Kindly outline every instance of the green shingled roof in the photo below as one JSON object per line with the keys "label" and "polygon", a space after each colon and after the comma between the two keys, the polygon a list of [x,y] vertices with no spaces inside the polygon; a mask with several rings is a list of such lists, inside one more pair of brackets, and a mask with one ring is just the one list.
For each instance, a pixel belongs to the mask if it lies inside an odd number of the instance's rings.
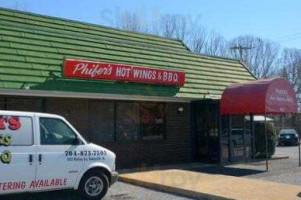
{"label": "green shingled roof", "polygon": [[[127,94],[186,97],[191,98],[203,98],[205,94],[220,95],[227,85],[236,82],[256,79],[239,60],[192,54],[181,41],[145,34],[141,34],[85,23],[45,16],[0,8],[0,88],[21,89],[27,88],[41,90],[72,91],[100,93]],[[161,68],[181,70],[186,72],[186,82],[184,87],[180,87],[135,83],[127,83],[108,81],[77,80],[64,78],[62,74],[62,65],[64,58],[71,58],[139,65]]]}

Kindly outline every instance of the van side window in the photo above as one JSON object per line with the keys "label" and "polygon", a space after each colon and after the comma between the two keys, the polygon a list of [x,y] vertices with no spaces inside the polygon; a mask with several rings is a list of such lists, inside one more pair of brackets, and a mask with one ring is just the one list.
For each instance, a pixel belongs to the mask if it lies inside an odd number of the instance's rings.
{"label": "van side window", "polygon": [[59,119],[51,118],[40,118],[40,143],[43,145],[76,145],[80,144],[80,140],[78,138],[76,134],[66,123]]}
{"label": "van side window", "polygon": [[33,145],[33,122],[31,117],[19,116],[15,116],[1,115],[0,118],[0,146],[4,145],[5,146],[29,146]]}

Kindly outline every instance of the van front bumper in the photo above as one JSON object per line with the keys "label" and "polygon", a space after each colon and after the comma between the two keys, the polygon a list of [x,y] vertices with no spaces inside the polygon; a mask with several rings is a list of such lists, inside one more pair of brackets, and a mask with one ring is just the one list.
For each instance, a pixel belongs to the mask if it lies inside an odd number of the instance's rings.
{"label": "van front bumper", "polygon": [[112,172],[111,173],[111,180],[110,185],[112,185],[118,181],[118,176],[119,176],[118,172],[114,171]]}

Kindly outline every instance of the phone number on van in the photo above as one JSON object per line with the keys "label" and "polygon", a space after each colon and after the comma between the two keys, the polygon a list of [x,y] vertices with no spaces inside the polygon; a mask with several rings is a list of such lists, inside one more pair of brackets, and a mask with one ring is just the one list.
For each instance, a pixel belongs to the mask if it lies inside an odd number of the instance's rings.
{"label": "phone number on van", "polygon": [[68,156],[84,156],[82,157],[87,156],[106,156],[107,154],[108,153],[104,150],[105,151],[65,151],[65,155]]}

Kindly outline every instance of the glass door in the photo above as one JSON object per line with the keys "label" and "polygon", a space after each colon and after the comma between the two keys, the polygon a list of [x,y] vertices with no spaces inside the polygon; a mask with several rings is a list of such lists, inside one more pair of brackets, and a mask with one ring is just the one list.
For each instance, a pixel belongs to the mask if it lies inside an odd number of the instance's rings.
{"label": "glass door", "polygon": [[226,116],[222,116],[221,121],[222,119],[221,139],[221,162],[229,162],[230,160],[230,138],[229,123],[230,123],[229,119],[230,119],[228,115]]}
{"label": "glass door", "polygon": [[210,102],[206,101],[207,102],[201,102],[196,105],[196,147],[197,159],[212,162],[219,162],[220,148],[218,128],[219,120],[218,104],[214,102]]}
{"label": "glass door", "polygon": [[231,149],[232,161],[239,161],[244,160],[245,152],[244,129],[244,116],[242,115],[232,115],[231,120],[231,141],[230,146],[231,144]]}

